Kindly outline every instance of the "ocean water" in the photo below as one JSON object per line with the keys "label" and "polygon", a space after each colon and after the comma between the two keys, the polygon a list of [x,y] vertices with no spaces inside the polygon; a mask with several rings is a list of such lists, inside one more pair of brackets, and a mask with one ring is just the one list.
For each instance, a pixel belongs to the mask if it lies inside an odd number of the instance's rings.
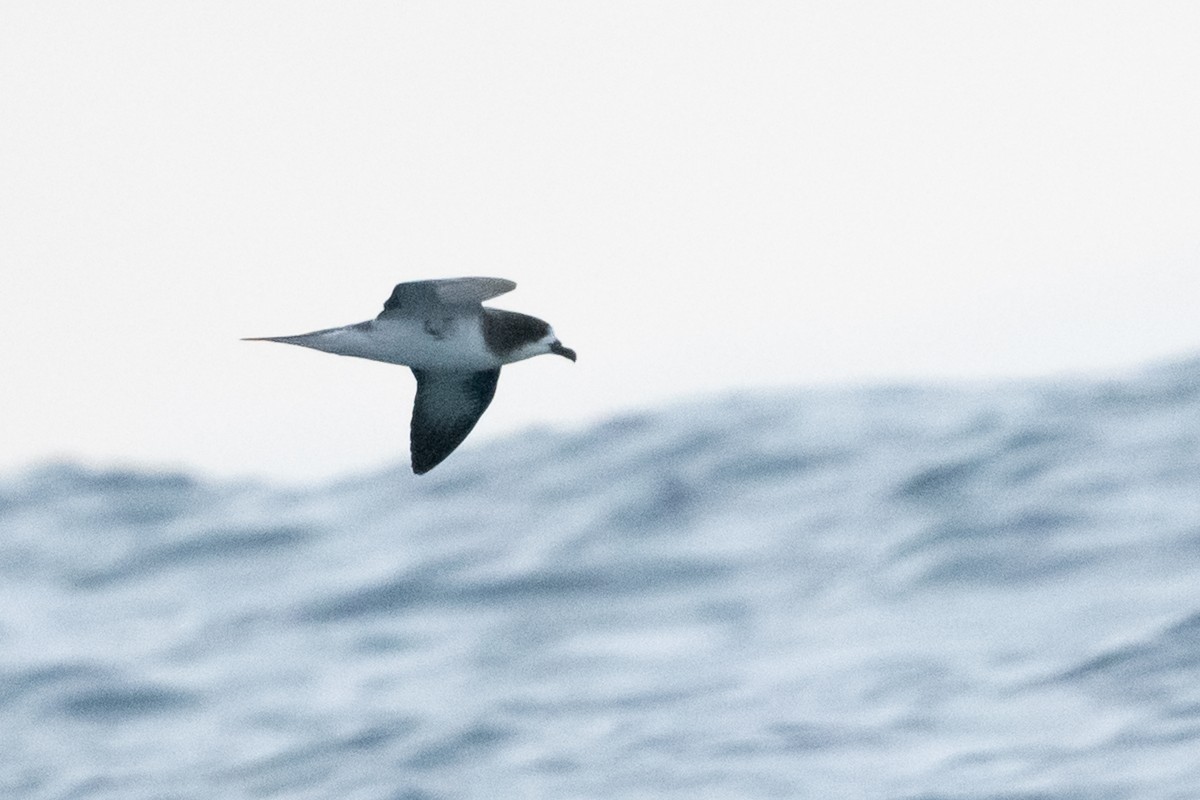
{"label": "ocean water", "polygon": [[464,448],[427,477],[396,468],[304,489],[57,464],[33,468],[0,481],[0,798],[327,798],[374,800],[461,798],[884,798],[888,799],[1200,798],[1200,358],[1109,378],[937,387],[906,386],[730,395],[615,418],[572,432],[535,431]]}

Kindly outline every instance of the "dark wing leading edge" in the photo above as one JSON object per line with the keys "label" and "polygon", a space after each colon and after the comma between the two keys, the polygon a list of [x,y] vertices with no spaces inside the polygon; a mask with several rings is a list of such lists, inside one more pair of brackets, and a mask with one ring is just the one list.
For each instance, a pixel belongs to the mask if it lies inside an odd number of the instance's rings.
{"label": "dark wing leading edge", "polygon": [[471,372],[453,372],[420,370],[413,368],[413,372],[417,380],[417,389],[410,429],[410,441],[413,471],[417,474],[424,474],[440,463],[464,441],[490,403],[496,390],[500,369]]}
{"label": "dark wing leading edge", "polygon": [[465,277],[460,278],[407,282],[396,285],[391,295],[385,303],[380,317],[399,315],[416,315],[422,309],[441,306],[478,305],[484,301],[513,290],[516,286],[515,282],[506,279],[482,277]]}

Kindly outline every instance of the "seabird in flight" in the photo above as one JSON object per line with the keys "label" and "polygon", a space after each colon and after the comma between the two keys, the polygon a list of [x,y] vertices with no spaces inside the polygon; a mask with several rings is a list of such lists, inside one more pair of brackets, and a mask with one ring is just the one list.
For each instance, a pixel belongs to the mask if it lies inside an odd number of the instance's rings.
{"label": "seabird in flight", "polygon": [[417,382],[410,437],[412,470],[422,475],[439,464],[464,441],[492,400],[502,366],[549,352],[576,361],[576,352],[562,345],[548,322],[524,314],[482,306],[482,302],[515,289],[514,281],[483,276],[399,283],[374,320],[292,336],[256,337],[246,340],[281,342],[323,351],[411,367]]}

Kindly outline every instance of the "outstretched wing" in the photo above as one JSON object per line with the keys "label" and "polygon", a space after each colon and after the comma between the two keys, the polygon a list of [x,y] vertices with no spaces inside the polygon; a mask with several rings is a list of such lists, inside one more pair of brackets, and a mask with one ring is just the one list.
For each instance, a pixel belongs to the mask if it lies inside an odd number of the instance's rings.
{"label": "outstretched wing", "polygon": [[500,369],[471,372],[454,372],[421,370],[413,368],[413,372],[417,380],[417,389],[410,429],[410,442],[413,472],[417,474],[424,474],[440,463],[464,441],[490,403],[496,390]]}
{"label": "outstretched wing", "polygon": [[483,277],[465,277],[459,278],[408,282],[396,285],[391,295],[385,303],[380,317],[399,315],[415,315],[427,307],[477,305],[484,301],[511,291],[516,287],[516,283],[506,279]]}

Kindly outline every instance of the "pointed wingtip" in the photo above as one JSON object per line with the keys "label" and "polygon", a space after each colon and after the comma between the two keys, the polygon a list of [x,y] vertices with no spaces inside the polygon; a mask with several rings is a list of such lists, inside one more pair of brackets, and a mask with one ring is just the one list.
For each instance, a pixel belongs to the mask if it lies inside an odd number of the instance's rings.
{"label": "pointed wingtip", "polygon": [[422,450],[412,450],[410,447],[411,466],[412,470],[415,475],[423,475],[429,472],[445,460],[449,453],[437,454]]}

